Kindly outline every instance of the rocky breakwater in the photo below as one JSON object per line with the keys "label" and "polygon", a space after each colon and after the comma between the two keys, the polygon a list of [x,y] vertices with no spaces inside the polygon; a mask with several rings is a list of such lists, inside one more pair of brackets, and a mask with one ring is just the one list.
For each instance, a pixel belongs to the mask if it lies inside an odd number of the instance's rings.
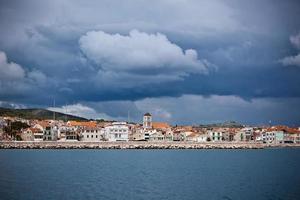
{"label": "rocky breakwater", "polygon": [[219,143],[211,142],[200,143],[194,142],[140,142],[136,141],[122,142],[84,142],[76,141],[72,142],[70,141],[66,142],[46,141],[37,142],[19,141],[5,141],[7,142],[2,141],[0,144],[0,149],[261,149],[269,146],[261,143],[247,142],[217,142]]}

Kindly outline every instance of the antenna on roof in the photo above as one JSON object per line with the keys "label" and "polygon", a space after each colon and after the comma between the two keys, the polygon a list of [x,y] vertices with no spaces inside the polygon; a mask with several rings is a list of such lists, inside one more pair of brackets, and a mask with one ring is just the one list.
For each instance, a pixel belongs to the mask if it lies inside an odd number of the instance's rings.
{"label": "antenna on roof", "polygon": [[[55,120],[55,111],[54,109],[53,112],[53,120]],[[55,99],[54,97],[53,104],[53,108],[55,109]]]}
{"label": "antenna on roof", "polygon": [[128,109],[128,119],[127,120],[129,124],[130,121],[130,111]]}
{"label": "antenna on roof", "polygon": [[68,118],[67,113],[68,115],[67,110],[67,104],[66,102],[65,111],[65,120],[67,123],[67,116]]}

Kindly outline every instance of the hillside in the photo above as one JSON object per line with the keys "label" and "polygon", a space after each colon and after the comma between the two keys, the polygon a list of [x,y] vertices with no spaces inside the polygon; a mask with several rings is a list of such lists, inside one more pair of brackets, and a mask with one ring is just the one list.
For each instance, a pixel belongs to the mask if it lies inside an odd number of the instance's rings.
{"label": "hillside", "polygon": [[243,125],[237,122],[233,121],[230,121],[221,123],[208,124],[204,124],[206,125],[200,124],[199,127],[207,128],[218,127],[222,128],[220,127],[225,128],[242,128],[243,126]]}
{"label": "hillside", "polygon": [[[54,112],[49,110],[43,109],[18,109],[4,108],[0,107],[0,116],[21,117],[19,118],[30,119],[41,119],[39,120],[48,119],[53,119],[53,114]],[[57,112],[55,112],[55,119],[58,120],[70,120],[83,121],[87,120],[86,118],[65,114]]]}

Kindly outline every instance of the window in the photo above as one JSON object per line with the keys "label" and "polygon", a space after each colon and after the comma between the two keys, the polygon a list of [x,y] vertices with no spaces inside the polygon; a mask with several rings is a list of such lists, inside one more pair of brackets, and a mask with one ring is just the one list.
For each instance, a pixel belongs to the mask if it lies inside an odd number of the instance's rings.
{"label": "window", "polygon": [[98,135],[96,135],[96,138],[98,138]]}
{"label": "window", "polygon": [[93,135],[91,135],[91,138],[93,138]]}
{"label": "window", "polygon": [[118,134],[115,134],[115,138],[119,137],[118,136]]}
{"label": "window", "polygon": [[89,135],[87,135],[87,138],[89,138]]}

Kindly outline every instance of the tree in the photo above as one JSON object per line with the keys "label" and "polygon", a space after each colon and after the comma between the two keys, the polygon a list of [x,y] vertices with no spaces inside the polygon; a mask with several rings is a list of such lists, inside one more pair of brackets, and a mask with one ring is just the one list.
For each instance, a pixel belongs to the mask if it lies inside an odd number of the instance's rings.
{"label": "tree", "polygon": [[20,121],[8,121],[8,125],[3,128],[4,132],[12,137],[17,139],[18,140],[22,139],[20,138],[21,137],[16,134],[19,133],[20,133],[22,129],[28,128],[29,126],[29,125]]}

